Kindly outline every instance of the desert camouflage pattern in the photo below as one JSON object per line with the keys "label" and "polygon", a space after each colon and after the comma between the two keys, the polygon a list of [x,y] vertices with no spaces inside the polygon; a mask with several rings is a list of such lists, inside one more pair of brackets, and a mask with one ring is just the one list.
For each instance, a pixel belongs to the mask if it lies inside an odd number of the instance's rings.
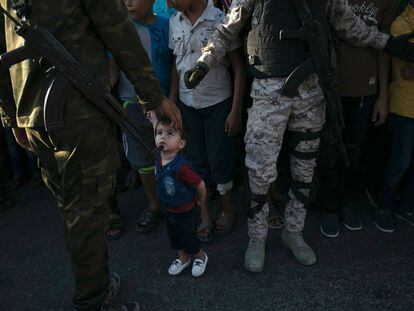
{"label": "desert camouflage pattern", "polygon": [[[116,62],[134,86],[142,100],[150,103],[147,108],[152,109],[157,107],[163,98],[161,86],[154,74],[146,53],[141,44],[140,40],[121,0],[64,0],[60,1],[44,0],[30,0],[33,10],[30,24],[43,26],[49,30],[56,38],[91,74],[100,79],[109,88],[109,75],[107,51],[111,52]],[[16,119],[18,127],[38,127],[43,126],[43,101],[47,87],[50,82],[36,63],[28,60],[11,67],[10,72],[14,97],[17,109],[17,116],[8,110],[1,104],[3,114],[8,114],[7,119]],[[98,116],[102,113],[84,101],[82,95],[78,92],[73,99],[69,113],[75,113],[68,118],[75,120],[85,119]],[[23,39],[15,34],[12,22],[6,19],[3,27],[0,28],[0,34],[5,35],[7,51],[19,48],[23,43]],[[10,7],[10,1],[0,0],[1,5],[14,15]]]}
{"label": "desert camouflage pattern", "polygon": [[[229,13],[223,19],[222,23],[213,34],[208,43],[202,50],[204,54],[198,59],[210,67],[218,62],[225,54],[230,43],[238,37],[245,23],[252,17],[252,29],[257,23],[257,17],[255,13],[260,11],[261,1],[255,0],[233,0]],[[387,34],[379,32],[376,26],[369,26],[353,12],[348,5],[348,0],[328,0],[327,13],[327,17],[336,35],[342,38],[351,44],[357,46],[369,46],[378,49],[383,49],[389,37]]]}
{"label": "desert camouflage pattern", "polygon": [[[276,164],[286,129],[293,132],[317,132],[321,130],[325,120],[325,107],[322,92],[318,85],[318,78],[314,73],[298,87],[298,96],[291,98],[281,96],[281,90],[284,84],[284,77],[264,79],[254,79],[251,95],[253,99],[253,105],[250,110],[245,139],[246,147],[246,165],[249,170],[250,187],[252,192],[258,194],[266,194],[270,184],[277,178]],[[230,43],[238,37],[246,22],[251,18],[252,29],[257,24],[260,10],[261,2],[256,0],[233,0],[230,10],[210,39],[207,45],[202,50],[203,54],[198,60],[205,63],[210,67],[217,63],[225,54]],[[376,27],[370,27],[357,16],[353,12],[349,7],[347,0],[329,0],[327,7],[327,17],[336,34],[350,43],[357,46],[370,46],[377,49],[383,49],[389,37],[387,34],[380,33]],[[306,213],[303,203],[289,191],[290,200],[285,211],[286,230],[299,232],[303,229]],[[316,163],[315,159],[305,160],[295,158],[292,154],[291,159],[292,177],[298,181],[309,183],[313,180],[314,171]],[[254,219],[249,220],[249,237],[264,240],[267,234],[266,206],[263,211],[257,214]],[[308,141],[302,141],[295,147],[297,151],[306,152],[316,152],[319,147],[319,139]],[[300,190],[305,196],[309,196],[309,190]]]}
{"label": "desert camouflage pattern", "polygon": [[[253,218],[247,218],[248,220],[248,235],[250,239],[254,239],[262,241],[266,241],[265,240],[267,236],[268,228],[268,223],[267,221],[269,213],[269,206],[267,202],[263,207],[261,211],[259,213],[255,214]],[[250,202],[250,204],[258,204],[255,202]]]}
{"label": "desert camouflage pattern", "polygon": [[[313,75],[299,87],[299,95],[292,98],[285,97],[280,94],[283,83],[283,79],[274,78],[270,79],[254,79],[251,94],[253,101],[253,105],[249,110],[249,114],[247,126],[248,130],[245,135],[246,153],[246,167],[248,167],[250,188],[253,193],[260,194],[267,194],[270,184],[277,179],[277,161],[281,148],[285,131],[296,132],[317,132],[321,130],[325,121],[325,105],[322,92],[317,83],[316,75]],[[303,202],[297,199],[290,190],[290,201],[285,208],[285,217],[286,229],[290,231],[299,231],[303,229],[306,213]],[[306,160],[297,158],[291,155],[291,163],[292,179],[307,183],[312,182],[316,163],[315,159]],[[262,239],[266,237],[267,231],[266,212],[260,212],[249,224],[249,236]],[[317,151],[319,147],[319,139],[304,141],[300,141],[295,148],[298,151],[307,153]],[[309,196],[309,190],[300,190],[305,196]]]}

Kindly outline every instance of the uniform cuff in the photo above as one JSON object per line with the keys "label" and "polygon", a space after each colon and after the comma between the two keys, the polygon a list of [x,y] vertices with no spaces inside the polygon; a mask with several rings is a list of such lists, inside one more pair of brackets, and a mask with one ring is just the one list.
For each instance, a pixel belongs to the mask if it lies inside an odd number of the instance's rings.
{"label": "uniform cuff", "polygon": [[216,62],[213,56],[208,52],[204,52],[200,58],[199,58],[197,62],[201,62],[207,65],[208,68],[211,68]]}

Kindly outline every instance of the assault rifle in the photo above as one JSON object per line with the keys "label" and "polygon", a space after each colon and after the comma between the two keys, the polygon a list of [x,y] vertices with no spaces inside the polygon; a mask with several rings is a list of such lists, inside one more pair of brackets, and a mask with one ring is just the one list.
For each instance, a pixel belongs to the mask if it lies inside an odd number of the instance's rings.
{"label": "assault rifle", "polygon": [[342,137],[342,130],[345,126],[342,113],[341,101],[337,86],[337,80],[331,65],[331,53],[329,40],[330,36],[323,27],[322,23],[313,18],[312,14],[305,0],[291,0],[291,1],[297,12],[302,23],[302,28],[298,31],[286,31],[282,30],[280,33],[280,39],[298,38],[304,41],[308,45],[311,56],[300,65],[290,74],[285,83],[282,94],[288,96],[293,96],[297,91],[298,86],[313,73],[318,74],[319,83],[324,95],[327,106],[327,118],[329,123],[333,130],[345,165],[349,167],[349,160],[345,146]]}
{"label": "assault rifle", "polygon": [[19,21],[15,18],[0,5],[0,9],[15,25],[15,30],[18,35],[24,38],[24,42],[23,46],[0,56],[0,62],[4,67],[9,68],[14,65],[28,59],[32,59],[38,62],[43,69],[49,74],[53,74],[54,78],[49,87],[44,102],[44,121],[46,131],[50,133],[64,128],[63,115],[63,110],[68,88],[73,86],[90,102],[137,142],[143,146],[149,153],[154,154],[155,150],[146,145],[139,135],[140,129],[127,114],[122,106],[116,98],[107,90],[102,82],[96,79],[84,68],[79,63],[51,33],[46,29],[40,26],[30,26],[25,20]]}

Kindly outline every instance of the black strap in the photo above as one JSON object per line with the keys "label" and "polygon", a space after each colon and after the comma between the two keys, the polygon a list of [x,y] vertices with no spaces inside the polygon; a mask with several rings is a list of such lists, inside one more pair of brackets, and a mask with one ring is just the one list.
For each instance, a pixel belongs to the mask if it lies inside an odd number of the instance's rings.
{"label": "black strap", "polygon": [[296,199],[303,203],[305,205],[307,205],[310,201],[310,194],[308,195],[303,194],[300,190],[301,189],[310,191],[312,189],[313,183],[311,182],[309,183],[303,182],[296,180],[292,180],[291,183],[291,190]]}
{"label": "black strap", "polygon": [[[252,193],[250,188],[248,176],[247,175],[244,181],[244,189],[243,193],[244,197],[243,204],[244,209],[249,219],[253,219],[255,215],[259,213],[263,208],[263,207],[267,202],[267,194],[258,194]],[[258,203],[256,205],[252,207],[252,202]]]}
{"label": "black strap", "polygon": [[318,151],[304,152],[296,150],[297,145],[301,142],[304,141],[310,141],[318,139],[320,139],[322,131],[318,131],[312,132],[308,131],[306,132],[290,131],[289,143],[291,150],[291,152],[295,158],[305,160],[310,160],[318,157]]}
{"label": "black strap", "polygon": [[318,131],[313,132],[309,131],[304,132],[294,131],[289,131],[291,138],[294,138],[294,140],[301,141],[306,141],[315,140],[319,138],[320,138],[322,131],[320,130]]}
{"label": "black strap", "polygon": [[292,149],[291,152],[294,157],[301,160],[310,160],[315,159],[318,157],[319,151],[305,152],[298,151],[294,149]]}

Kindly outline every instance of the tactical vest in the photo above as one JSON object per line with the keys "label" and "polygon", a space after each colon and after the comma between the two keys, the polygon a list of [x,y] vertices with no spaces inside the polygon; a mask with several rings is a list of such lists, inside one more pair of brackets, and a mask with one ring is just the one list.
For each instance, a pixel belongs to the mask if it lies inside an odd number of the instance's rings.
{"label": "tactical vest", "polygon": [[191,188],[184,184],[178,179],[177,174],[180,168],[185,164],[189,164],[183,155],[178,154],[176,158],[167,164],[160,167],[157,160],[155,164],[155,174],[157,183],[156,190],[156,195],[162,207],[169,209],[177,208],[187,203],[192,202],[195,197],[195,189]]}
{"label": "tactical vest", "polygon": [[[306,46],[306,42],[302,41],[298,38],[280,40],[280,34],[281,30],[287,30],[292,31],[300,29],[302,24],[295,9],[289,0],[259,0],[252,15],[258,21],[249,33],[247,40],[247,44],[248,64],[249,70],[255,78],[286,77],[300,64],[310,56]],[[321,22],[326,30],[327,39],[331,38],[327,18],[327,1],[323,0],[303,0],[307,2],[314,18]]]}

